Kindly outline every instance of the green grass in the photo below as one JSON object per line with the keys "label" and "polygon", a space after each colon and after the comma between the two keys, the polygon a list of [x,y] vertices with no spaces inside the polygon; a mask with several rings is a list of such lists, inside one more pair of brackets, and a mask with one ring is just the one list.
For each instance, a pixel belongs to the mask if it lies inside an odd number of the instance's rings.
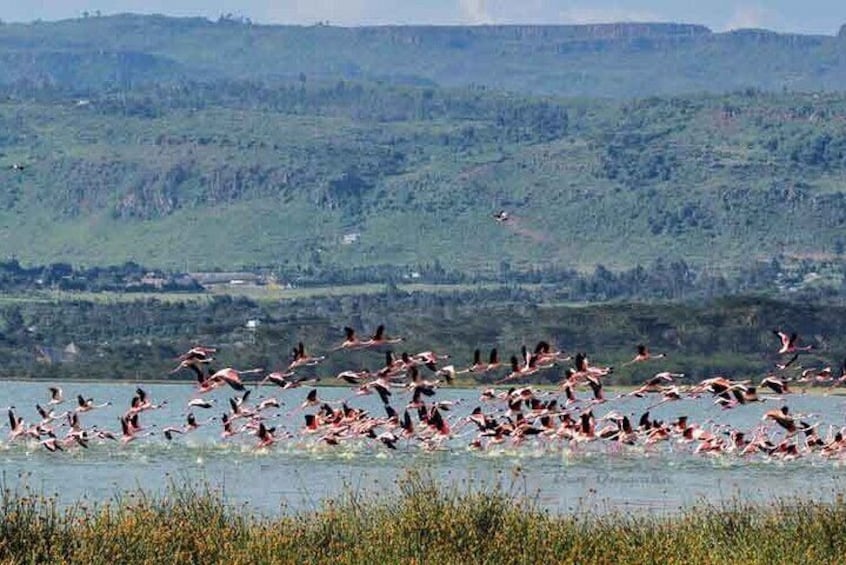
{"label": "green grass", "polygon": [[259,516],[242,507],[228,507],[219,491],[172,486],[161,496],[136,492],[96,506],[80,502],[64,508],[55,499],[6,490],[0,503],[0,560],[7,563],[147,563],[162,562],[293,563],[297,562],[380,563],[840,563],[846,546],[846,503],[841,496],[831,503],[796,500],[777,501],[766,505],[752,505],[739,501],[719,507],[702,504],[673,515],[625,514],[621,513],[558,515],[541,510],[528,498],[503,489],[445,488],[414,473],[389,486],[377,498],[352,491],[314,511],[284,512],[278,517]]}
{"label": "green grass", "polygon": [[[216,296],[229,296],[235,298],[244,298],[260,302],[346,296],[380,295],[386,293],[387,285],[376,283],[290,288],[273,285],[234,285],[223,283],[209,285],[207,292],[127,292],[107,291],[97,292],[66,290],[45,290],[0,296],[0,304],[31,303],[59,303],[65,301],[76,301],[108,304],[156,301],[163,303],[209,302]],[[498,283],[457,284],[409,283],[395,285],[398,292],[407,293],[415,293],[446,294],[500,289],[504,286]],[[545,286],[540,284],[523,284],[521,285],[508,285],[508,288],[529,291],[537,290]],[[556,306],[578,306],[582,303],[555,303]]]}

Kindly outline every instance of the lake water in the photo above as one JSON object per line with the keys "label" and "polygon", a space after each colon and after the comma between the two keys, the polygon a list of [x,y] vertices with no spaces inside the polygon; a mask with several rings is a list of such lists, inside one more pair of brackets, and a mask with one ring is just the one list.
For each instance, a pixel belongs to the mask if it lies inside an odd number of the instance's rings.
{"label": "lake water", "polygon": [[[205,421],[221,415],[234,391],[224,387],[204,396],[218,402],[213,410],[191,409],[203,426],[168,443],[160,432],[124,445],[117,442],[92,442],[90,448],[51,453],[34,441],[8,441],[8,422],[0,432],[0,460],[6,488],[28,487],[46,495],[57,494],[62,501],[113,499],[117,494],[139,489],[161,492],[168,482],[203,484],[222,490],[227,500],[265,514],[318,508],[321,502],[348,489],[376,493],[390,487],[410,469],[460,490],[500,487],[512,493],[529,496],[554,513],[585,510],[628,509],[669,512],[703,500],[717,502],[739,497],[757,501],[796,496],[831,499],[836,491],[846,491],[846,469],[841,459],[829,459],[813,454],[791,461],[774,460],[762,455],[747,458],[693,454],[690,446],[667,441],[652,447],[625,446],[601,440],[573,447],[563,441],[529,441],[516,447],[507,442],[478,452],[467,448],[476,431],[475,426],[457,424],[479,403],[479,389],[440,389],[436,399],[459,401],[447,414],[457,433],[438,451],[423,451],[418,442],[401,441],[394,452],[371,440],[353,440],[334,447],[300,435],[304,411],[299,407],[309,389],[255,388],[251,402],[272,395],[284,403],[275,422],[278,436],[286,429],[296,437],[280,440],[268,449],[255,449],[256,437],[220,438],[220,421]],[[694,422],[722,422],[748,431],[758,425],[764,412],[787,403],[793,412],[809,414],[808,420],[819,423],[823,437],[829,426],[844,426],[844,396],[794,393],[781,401],[770,401],[722,411],[706,397],[664,404],[652,411],[652,417],[669,421],[684,413]],[[76,393],[113,405],[80,415],[85,428],[94,425],[120,433],[119,419],[134,394],[136,383],[61,383],[66,400],[60,408],[74,408]],[[197,396],[193,384],[142,384],[154,402],[169,401],[164,409],[142,413],[142,425],[153,431],[184,424],[188,400]],[[0,381],[0,408],[13,405],[27,423],[39,421],[34,404],[46,405],[48,383]],[[354,396],[351,388],[319,387],[319,397],[328,400],[349,399],[350,405],[367,409],[376,416],[384,414],[377,396]],[[630,415],[634,422],[655,399],[622,398],[593,408],[598,417],[612,409]],[[394,392],[395,407],[410,401],[402,393]]]}

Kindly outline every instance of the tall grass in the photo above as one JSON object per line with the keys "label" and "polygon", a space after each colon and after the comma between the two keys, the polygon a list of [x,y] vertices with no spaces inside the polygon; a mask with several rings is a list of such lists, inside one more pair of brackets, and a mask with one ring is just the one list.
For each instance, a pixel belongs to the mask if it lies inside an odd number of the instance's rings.
{"label": "tall grass", "polygon": [[415,474],[398,482],[398,487],[378,497],[351,491],[317,510],[268,518],[226,505],[222,493],[205,488],[170,487],[163,495],[149,496],[139,492],[92,507],[81,502],[65,508],[54,498],[33,496],[26,492],[4,490],[0,507],[0,561],[7,563],[293,563],[645,563],[841,563],[846,549],[846,503],[840,498],[827,504],[804,501],[777,501],[763,507],[736,502],[724,507],[698,506],[674,516],[608,514],[556,515],[539,510],[532,502],[499,490],[459,492]]}

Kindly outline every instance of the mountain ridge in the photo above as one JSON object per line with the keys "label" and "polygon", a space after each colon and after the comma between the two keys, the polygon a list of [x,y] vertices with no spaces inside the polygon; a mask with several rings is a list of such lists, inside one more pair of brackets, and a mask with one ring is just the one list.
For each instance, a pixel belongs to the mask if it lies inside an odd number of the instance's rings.
{"label": "mountain ridge", "polygon": [[[598,264],[622,270],[664,259],[720,272],[781,256],[843,260],[846,242],[846,44],[835,36],[799,36],[752,30],[719,34],[692,24],[557,26],[360,28],[254,26],[242,21],[126,16],[0,27],[0,237],[21,261],[32,264],[69,261],[76,265],[121,264],[129,259],[154,268],[224,269],[296,264],[308,268],[366,268],[391,264],[401,269],[436,262],[451,271],[486,274],[562,266],[590,272]],[[495,222],[493,212],[507,210],[509,222]]]}
{"label": "mountain ridge", "polygon": [[634,23],[576,25],[386,26],[357,27],[259,25],[232,19],[179,18],[126,14],[37,23],[0,25],[0,82],[7,84],[26,81],[78,86],[83,89],[193,80],[255,80],[273,83],[304,77],[314,80],[379,80],[391,83],[458,87],[476,85],[530,94],[623,98],[703,92],[722,92],[748,87],[764,89],[834,90],[846,88],[846,48],[840,36],[790,34],[754,29],[718,33],[698,24]]}

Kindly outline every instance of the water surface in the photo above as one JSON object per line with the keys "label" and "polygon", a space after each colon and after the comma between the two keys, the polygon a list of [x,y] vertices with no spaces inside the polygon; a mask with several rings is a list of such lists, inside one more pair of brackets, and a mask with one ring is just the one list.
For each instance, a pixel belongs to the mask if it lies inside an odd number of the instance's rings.
{"label": "water surface", "polygon": [[[757,501],[796,496],[831,499],[837,491],[846,491],[844,461],[812,454],[789,462],[764,457],[713,456],[693,454],[690,446],[671,441],[648,448],[598,441],[574,446],[568,442],[531,440],[517,447],[507,442],[479,452],[468,447],[477,429],[459,423],[479,401],[479,389],[439,389],[437,399],[459,402],[447,413],[456,434],[437,451],[425,451],[417,441],[401,441],[393,451],[372,440],[351,440],[334,447],[301,434],[304,410],[299,407],[309,388],[286,390],[266,386],[253,390],[251,402],[273,395],[284,403],[275,421],[278,437],[288,431],[295,437],[282,439],[268,449],[256,449],[254,437],[221,438],[220,417],[234,391],[224,387],[205,396],[216,400],[214,410],[191,409],[202,425],[194,432],[167,442],[159,431],[167,425],[182,426],[186,417],[188,400],[197,396],[193,384],[142,384],[154,402],[168,401],[164,409],[142,413],[142,424],[155,434],[124,445],[117,442],[92,442],[90,448],[51,453],[34,441],[8,441],[8,423],[0,432],[0,456],[6,488],[28,487],[46,495],[57,494],[64,503],[84,498],[96,501],[110,500],[120,493],[140,489],[161,492],[169,482],[203,484],[222,490],[227,500],[266,514],[318,508],[324,500],[349,489],[375,494],[390,488],[411,469],[461,490],[500,487],[515,494],[527,496],[554,512],[619,509],[671,512],[700,501],[720,502],[736,498]],[[795,393],[783,399],[723,410],[706,398],[668,403],[654,409],[651,417],[669,421],[683,414],[700,423],[720,422],[748,431],[760,424],[764,411],[788,404],[793,412],[808,414],[807,420],[820,423],[819,432],[844,425],[844,396]],[[83,424],[120,432],[119,417],[126,410],[137,386],[133,383],[62,383],[66,400],[59,408],[74,408],[77,393],[112,405],[81,415]],[[35,403],[46,404],[48,383],[0,381],[0,407],[14,405],[27,422],[37,422]],[[319,397],[332,401],[347,399],[351,405],[381,416],[384,412],[377,396],[355,396],[352,389],[319,387]],[[624,398],[593,407],[598,418],[612,409],[629,415],[635,421],[655,399]],[[400,407],[409,401],[408,396],[395,391],[393,403]],[[63,436],[67,429],[59,428],[56,435]]]}

